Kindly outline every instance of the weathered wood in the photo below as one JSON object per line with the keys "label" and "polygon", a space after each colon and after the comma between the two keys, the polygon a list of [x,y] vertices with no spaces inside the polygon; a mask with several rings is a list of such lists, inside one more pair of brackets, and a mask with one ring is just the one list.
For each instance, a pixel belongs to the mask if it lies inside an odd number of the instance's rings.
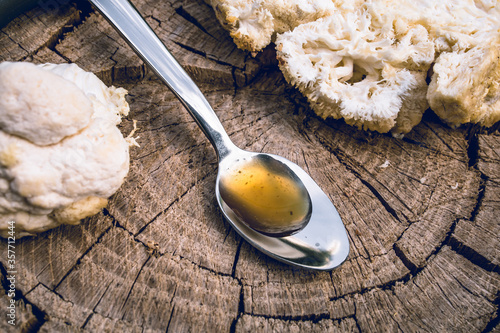
{"label": "weathered wood", "polygon": [[19,61],[20,60],[28,60],[43,47],[53,47],[68,29],[82,20],[79,10],[73,6],[60,6],[53,10],[48,11],[40,7],[37,7],[27,13],[22,15],[14,20],[1,31],[0,38],[0,48],[1,60]]}
{"label": "weathered wood", "polygon": [[[125,183],[111,199],[108,209],[76,226],[65,226],[16,242],[16,286],[17,328],[9,326],[3,314],[0,330],[16,332],[23,327],[44,332],[382,332],[487,332],[499,330],[500,258],[500,134],[498,127],[488,130],[472,126],[450,129],[428,111],[422,123],[402,139],[358,130],[342,122],[316,118],[299,93],[287,84],[277,67],[272,46],[254,57],[236,48],[230,37],[220,26],[211,8],[200,0],[166,1],[136,0],[135,4],[208,98],[234,142],[242,148],[279,154],[304,167],[333,200],[346,226],[352,250],[345,264],[331,272],[315,272],[294,268],[267,257],[242,240],[224,220],[213,196],[217,164],[215,154],[207,139],[170,91],[154,77],[107,22],[86,4],[68,4],[50,12],[38,7],[18,18],[0,32],[0,60],[44,62],[75,62],[108,83],[127,88],[131,112],[120,126],[124,134],[131,132],[133,119],[137,121],[140,148],[131,148],[131,168]],[[0,240],[1,314],[8,304],[7,241]]]}
{"label": "weathered wood", "polygon": [[478,154],[477,167],[481,172],[483,180],[476,207],[470,220],[459,220],[452,236],[452,240],[461,253],[465,253],[468,257],[497,272],[500,273],[500,222],[500,138],[498,131],[489,135],[482,134],[478,136]]}

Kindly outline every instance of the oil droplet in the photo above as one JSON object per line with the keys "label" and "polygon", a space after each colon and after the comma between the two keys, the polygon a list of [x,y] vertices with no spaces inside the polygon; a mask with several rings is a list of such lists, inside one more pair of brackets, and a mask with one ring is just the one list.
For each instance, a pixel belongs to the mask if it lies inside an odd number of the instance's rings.
{"label": "oil droplet", "polygon": [[255,230],[267,235],[276,237],[289,235],[303,228],[309,221],[311,213],[311,202],[307,191],[302,183],[283,163],[268,157],[267,159],[256,158],[234,165],[231,170],[221,177],[219,186],[220,194],[225,203],[229,206],[242,221]]}

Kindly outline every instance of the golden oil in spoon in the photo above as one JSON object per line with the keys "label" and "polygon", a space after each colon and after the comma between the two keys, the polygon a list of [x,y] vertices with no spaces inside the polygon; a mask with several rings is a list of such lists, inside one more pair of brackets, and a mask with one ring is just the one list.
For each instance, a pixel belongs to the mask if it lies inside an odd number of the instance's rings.
{"label": "golden oil in spoon", "polygon": [[252,158],[238,161],[227,171],[221,179],[219,187],[221,197],[224,201],[244,223],[253,229],[267,235],[277,237],[289,235],[305,227],[309,220],[312,207],[309,195],[303,184],[298,179],[282,162],[269,158]]}

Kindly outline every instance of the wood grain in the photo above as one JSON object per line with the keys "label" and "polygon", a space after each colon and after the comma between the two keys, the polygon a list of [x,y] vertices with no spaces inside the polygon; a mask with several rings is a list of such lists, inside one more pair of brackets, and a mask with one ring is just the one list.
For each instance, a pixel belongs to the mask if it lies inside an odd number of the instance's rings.
{"label": "wood grain", "polygon": [[[77,226],[65,226],[16,242],[18,325],[13,329],[2,316],[0,331],[76,332],[494,332],[499,331],[500,259],[500,126],[488,130],[474,125],[451,129],[439,121],[429,109],[422,123],[402,139],[352,128],[341,121],[323,120],[315,116],[301,95],[286,83],[277,66],[272,46],[255,56],[237,49],[209,6],[200,0],[164,1],[136,0],[138,9],[203,91],[235,143],[242,148],[279,154],[305,168],[334,202],[346,226],[352,250],[345,264],[331,272],[314,272],[288,266],[263,255],[239,237],[224,220],[213,196],[217,162],[211,145],[172,93],[158,81],[98,13],[85,3],[61,5],[49,12],[40,6],[18,17],[0,32],[0,61],[73,62],[98,75],[105,83],[127,88],[131,112],[120,126],[125,135],[131,131],[133,119],[137,121],[140,148],[131,148],[131,170],[120,190],[111,198],[108,208]],[[7,242],[3,239],[0,243],[1,309],[8,305]]]}

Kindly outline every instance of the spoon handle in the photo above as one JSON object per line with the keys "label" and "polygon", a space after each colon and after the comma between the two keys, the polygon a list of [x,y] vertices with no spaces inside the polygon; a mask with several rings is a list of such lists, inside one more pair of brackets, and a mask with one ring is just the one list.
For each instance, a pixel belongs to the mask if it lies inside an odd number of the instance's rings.
{"label": "spoon handle", "polygon": [[220,160],[235,147],[229,138],[213,109],[197,86],[172,55],[132,4],[127,0],[89,0],[118,32],[137,54],[160,78],[173,92],[186,108],[203,131],[214,147]]}

